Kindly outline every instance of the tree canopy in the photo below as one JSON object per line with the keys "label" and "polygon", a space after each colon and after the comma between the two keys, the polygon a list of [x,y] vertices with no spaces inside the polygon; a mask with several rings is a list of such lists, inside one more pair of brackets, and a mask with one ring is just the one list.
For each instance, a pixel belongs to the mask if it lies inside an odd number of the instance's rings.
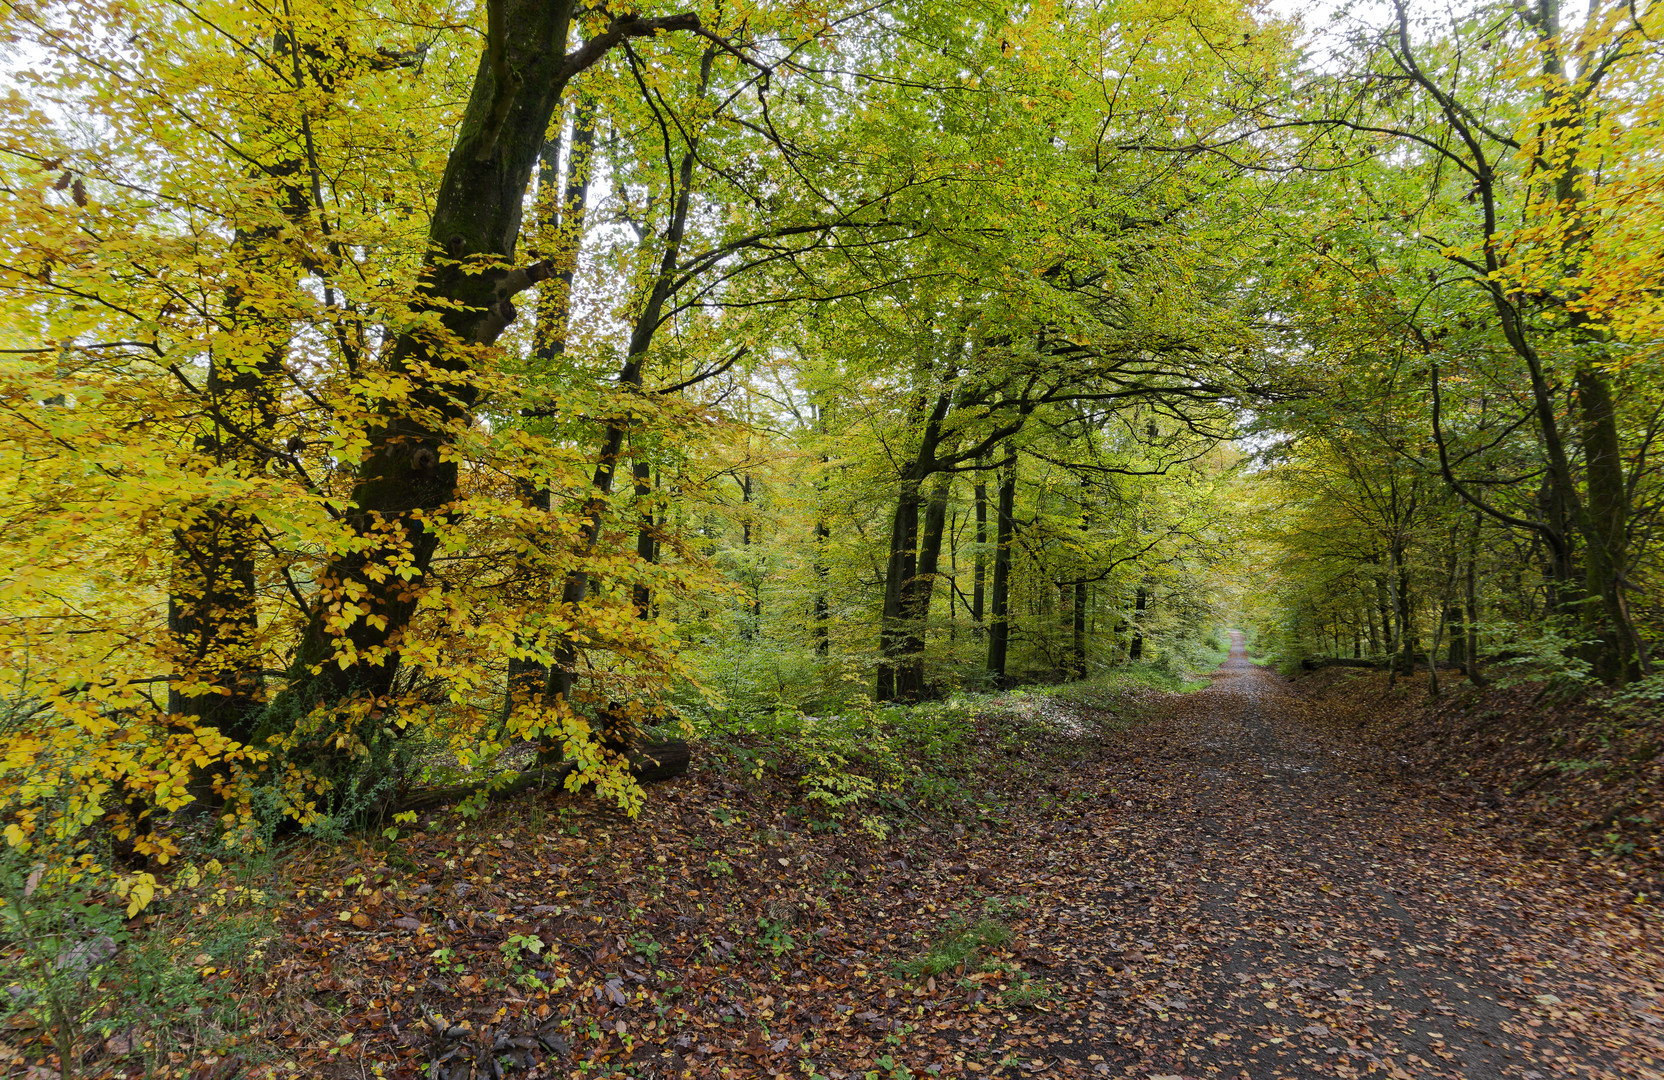
{"label": "tree canopy", "polygon": [[1441,654],[1476,681],[1510,653],[1613,686],[1650,677],[1664,625],[1657,532],[1664,279],[1664,17],[1655,3],[1495,4],[1437,13],[1406,2],[1308,27],[1229,0],[991,3],[578,5],[568,0],[158,3],[21,1],[7,6],[0,123],[0,681],[4,841],[117,881],[138,907],[192,820],[256,843],[261,819],[298,825],[384,811],[449,778],[476,798],[535,773],[639,807],[643,748],[710,710],[755,718],[1087,677],[1120,664],[1197,664],[1218,627],[1250,627],[1286,658],[1375,659],[1405,673]]}

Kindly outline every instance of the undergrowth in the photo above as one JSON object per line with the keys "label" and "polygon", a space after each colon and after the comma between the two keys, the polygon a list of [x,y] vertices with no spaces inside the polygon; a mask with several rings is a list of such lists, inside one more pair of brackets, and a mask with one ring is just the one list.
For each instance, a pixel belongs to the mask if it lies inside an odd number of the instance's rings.
{"label": "undergrowth", "polygon": [[[1103,669],[1087,680],[1025,687],[998,693],[957,692],[944,700],[907,704],[874,702],[864,691],[864,677],[844,666],[833,686],[795,700],[767,698],[787,685],[782,676],[790,665],[747,664],[733,658],[722,668],[725,692],[678,703],[710,761],[756,782],[772,776],[797,782],[803,797],[802,815],[812,828],[833,830],[855,825],[880,837],[909,817],[938,816],[974,822],[1001,814],[999,799],[984,779],[988,769],[1041,771],[1051,744],[1082,738],[1109,738],[1143,716],[1153,705],[1152,695],[1193,692],[1211,684],[1205,675],[1229,654],[1221,635],[1216,635],[1182,653],[1170,651],[1153,663],[1126,663]],[[754,667],[769,674],[762,686],[744,677]]]}

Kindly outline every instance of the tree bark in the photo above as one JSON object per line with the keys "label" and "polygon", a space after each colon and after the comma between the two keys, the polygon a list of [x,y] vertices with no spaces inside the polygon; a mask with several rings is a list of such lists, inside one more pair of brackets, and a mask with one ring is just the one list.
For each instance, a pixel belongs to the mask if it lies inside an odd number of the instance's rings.
{"label": "tree bark", "polygon": [[[650,463],[638,454],[632,464],[634,491],[640,511],[640,523],[637,537],[636,554],[643,567],[657,564],[659,551],[659,533],[662,520],[655,522],[652,500],[653,488]],[[632,603],[639,619],[652,618],[653,602],[651,590],[646,584],[638,583],[632,587]]]}
{"label": "tree bark", "polygon": [[1397,611],[1397,622],[1400,629],[1400,643],[1402,661],[1406,676],[1414,670],[1412,658],[1417,646],[1416,635],[1414,628],[1414,612],[1407,570],[1401,556],[1397,566],[1397,587],[1396,591]]}
{"label": "tree bark", "polygon": [[[918,531],[924,481],[938,469],[937,452],[943,423],[953,404],[950,390],[939,391],[928,414],[923,415],[919,448],[903,468],[891,532],[880,626],[880,661],[876,682],[876,700],[885,701],[898,700],[898,670],[909,650],[910,634],[907,625],[907,608],[914,600],[918,570]],[[923,404],[930,399],[920,396],[914,412],[924,413]]]}
{"label": "tree bark", "polygon": [[926,629],[933,596],[943,538],[950,484],[947,476],[941,475],[938,480],[925,507],[924,521],[914,575],[903,583],[900,609],[903,629],[902,651],[896,665],[895,700],[912,702],[923,700],[928,696],[923,667]]}
{"label": "tree bark", "polygon": [[1135,662],[1142,659],[1144,640],[1142,630],[1142,617],[1148,601],[1148,592],[1141,583],[1136,589],[1134,612],[1131,620],[1132,634],[1128,651],[1128,660]]}
{"label": "tree bark", "polygon": [[875,698],[879,701],[895,701],[897,696],[896,669],[904,650],[904,631],[901,624],[904,584],[916,575],[916,552],[919,506],[919,483],[909,478],[904,480],[892,521],[880,629],[880,663],[877,673]]}
{"label": "tree bark", "polygon": [[988,500],[985,473],[978,468],[973,494],[976,529],[975,534],[976,551],[973,570],[973,584],[971,617],[973,622],[973,636],[980,637],[984,632]]}
{"label": "tree bark", "polygon": [[814,569],[817,589],[814,600],[813,637],[815,654],[825,658],[829,653],[829,634],[830,612],[827,590],[827,584],[830,572],[825,553],[831,539],[831,530],[824,517],[816,519],[814,535],[815,546]]}
{"label": "tree bark", "polygon": [[1010,634],[1009,613],[1009,581],[1015,528],[1013,516],[1016,484],[1017,456],[1015,446],[1008,445],[1009,462],[1002,472],[997,494],[996,535],[988,630],[988,656],[986,668],[990,684],[995,688],[1004,688],[1007,684],[1007,664]]}
{"label": "tree bark", "polygon": [[[615,386],[636,392],[643,386],[643,365],[671,294],[691,204],[692,181],[697,148],[691,145],[681,158],[678,168],[678,198],[670,213],[665,232],[665,247],[657,272],[633,326],[626,358],[615,379]],[[620,418],[608,422],[591,481],[590,495],[583,508],[574,553],[584,559],[595,551],[631,421]],[[549,682],[551,698],[571,710],[575,705],[578,646],[572,635],[561,635],[553,650],[554,659]],[[560,609],[568,618],[575,616],[588,596],[591,575],[581,567],[570,572],[561,590]],[[550,762],[561,752],[560,740],[545,736],[539,758]],[[701,65],[701,90],[709,84],[714,50],[707,47]],[[627,743],[632,733],[624,732],[612,740]]]}
{"label": "tree bark", "polygon": [[1586,630],[1591,639],[1590,660],[1596,677],[1609,684],[1621,684],[1637,677],[1638,641],[1622,595],[1628,558],[1627,539],[1630,510],[1615,403],[1604,375],[1586,358],[1579,361],[1574,381],[1580,410],[1579,433],[1583,451],[1587,496],[1584,509]]}
{"label": "tree bark", "polygon": [[1087,672],[1087,623],[1088,585],[1084,582],[1078,582],[1074,585],[1072,631],[1072,640],[1073,676],[1077,679],[1085,679]]}
{"label": "tree bark", "polygon": [[[189,508],[175,531],[167,614],[169,636],[174,649],[175,677],[169,686],[168,711],[176,724],[216,728],[227,737],[244,743],[254,740],[265,692],[258,638],[256,552],[260,545],[260,524],[241,508],[227,502]],[[220,468],[232,466],[244,475],[257,475],[284,457],[277,447],[262,442],[273,430],[278,411],[276,381],[283,372],[289,341],[289,327],[246,306],[244,283],[235,281],[226,289],[225,306],[230,332],[210,354],[203,391],[206,428],[195,439],[196,460]],[[238,225],[231,244],[236,267],[248,281],[282,270],[298,277],[304,268],[282,253],[284,234],[303,225],[312,212],[323,215],[307,185],[310,126],[303,118],[300,131],[291,131],[292,155],[255,171],[276,182],[280,220]],[[273,34],[273,63],[292,73],[296,90],[304,88],[304,69],[291,27]],[[180,684],[203,686],[202,692],[188,693]]]}

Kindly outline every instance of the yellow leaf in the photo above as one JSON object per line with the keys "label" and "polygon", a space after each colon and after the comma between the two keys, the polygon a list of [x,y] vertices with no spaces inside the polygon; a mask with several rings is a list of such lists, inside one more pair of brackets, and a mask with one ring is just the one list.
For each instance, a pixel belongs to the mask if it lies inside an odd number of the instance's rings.
{"label": "yellow leaf", "polygon": [[156,882],[152,874],[142,873],[127,881],[125,893],[128,903],[126,911],[128,919],[134,917],[150,904],[156,893]]}

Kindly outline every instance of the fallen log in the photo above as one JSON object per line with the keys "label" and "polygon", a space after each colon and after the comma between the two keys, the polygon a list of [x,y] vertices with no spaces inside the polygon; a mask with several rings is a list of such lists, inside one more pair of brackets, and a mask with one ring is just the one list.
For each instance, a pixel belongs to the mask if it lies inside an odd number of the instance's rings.
{"label": "fallen log", "polygon": [[[685,740],[672,740],[642,748],[629,754],[630,771],[640,783],[660,782],[682,775],[691,766],[691,748]],[[387,808],[386,813],[419,811],[452,804],[474,796],[491,785],[491,778],[411,792],[396,800]],[[571,761],[523,771],[508,784],[490,791],[487,797],[490,801],[501,801],[531,788],[562,784],[575,766]]]}
{"label": "fallen log", "polygon": [[[1310,671],[1338,667],[1385,671],[1394,666],[1401,666],[1398,661],[1390,661],[1381,659],[1341,658],[1330,657],[1326,658],[1306,658],[1301,661],[1302,670]],[[1437,669],[1458,671],[1462,669],[1462,664],[1445,660],[1438,660]],[[1415,667],[1425,671],[1427,665],[1427,657],[1423,655],[1415,658]]]}

